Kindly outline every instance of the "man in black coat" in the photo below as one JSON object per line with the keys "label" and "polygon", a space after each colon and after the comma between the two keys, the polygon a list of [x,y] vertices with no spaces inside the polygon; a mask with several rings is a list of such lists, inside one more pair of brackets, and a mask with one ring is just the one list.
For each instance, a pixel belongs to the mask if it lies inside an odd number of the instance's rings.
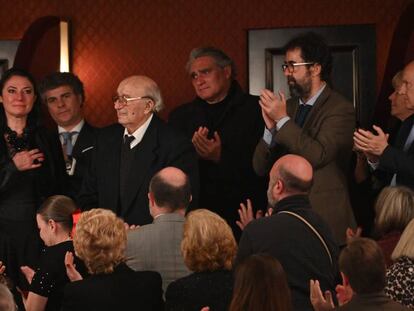
{"label": "man in black coat", "polygon": [[84,176],[91,160],[92,155],[92,151],[95,145],[96,135],[97,129],[88,124],[84,119],[82,110],[85,100],[85,96],[83,84],[77,76],[71,73],[65,72],[56,72],[46,77],[40,84],[40,90],[43,100],[47,106],[50,115],[57,125],[57,130],[62,147],[63,154],[66,164],[66,170],[68,177],[65,193],[75,199],[80,190]]}
{"label": "man in black coat", "polygon": [[113,99],[119,123],[100,130],[97,139],[96,148],[94,149],[92,163],[85,178],[79,198],[79,202],[83,210],[98,207],[112,210],[126,222],[130,225],[144,225],[152,222],[148,206],[148,186],[153,175],[164,167],[173,166],[181,169],[189,176],[194,200],[197,201],[198,187],[198,169],[195,152],[192,146],[182,135],[171,128],[155,115],[163,106],[160,90],[156,83],[148,77],[142,76],[132,76],[122,81],[118,87],[117,94]]}
{"label": "man in black coat", "polygon": [[191,102],[181,106],[171,113],[169,119],[169,124],[182,131],[193,144],[199,157],[200,175],[200,196],[199,207],[210,209],[226,219],[238,236],[240,232],[235,223],[238,216],[237,211],[240,203],[248,199],[252,200],[254,206],[258,208],[264,208],[266,203],[265,196],[266,181],[256,176],[252,167],[252,158],[254,149],[262,134],[264,125],[257,97],[244,93],[235,78],[236,71],[233,61],[222,51],[215,48],[195,48],[191,53],[187,66],[197,97]]}
{"label": "man in black coat", "polygon": [[273,215],[252,221],[241,218],[245,227],[239,245],[236,263],[240,262],[252,254],[267,253],[279,260],[287,276],[289,286],[291,290],[294,310],[313,310],[309,298],[309,279],[318,279],[324,291],[328,290],[333,292],[339,275],[337,264],[339,250],[329,226],[317,213],[313,211],[309,202],[308,193],[313,181],[313,172],[311,164],[305,158],[291,154],[281,157],[271,168],[268,192],[269,202],[273,209]]}

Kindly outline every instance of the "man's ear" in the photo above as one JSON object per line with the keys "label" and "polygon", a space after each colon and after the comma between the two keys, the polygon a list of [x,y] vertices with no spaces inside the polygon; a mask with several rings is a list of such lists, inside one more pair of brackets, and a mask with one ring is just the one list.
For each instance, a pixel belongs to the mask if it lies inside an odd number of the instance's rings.
{"label": "man's ear", "polygon": [[150,113],[154,111],[155,102],[152,100],[148,100],[146,104],[145,112],[146,114]]}
{"label": "man's ear", "polygon": [[230,65],[228,65],[223,68],[223,69],[226,79],[230,79],[232,74],[232,69]]}
{"label": "man's ear", "polygon": [[149,203],[151,207],[154,206],[154,197],[152,192],[148,192],[148,195]]}
{"label": "man's ear", "polygon": [[76,95],[78,100],[80,104],[80,107],[83,107],[84,103],[84,99],[82,95],[78,94],[79,95]]}
{"label": "man's ear", "polygon": [[272,194],[274,198],[275,198],[282,193],[283,193],[284,189],[284,185],[282,180],[278,179],[275,183],[272,189]]}
{"label": "man's ear", "polygon": [[318,63],[316,63],[310,67],[311,75],[314,76],[320,76],[321,72],[322,69],[320,64]]}

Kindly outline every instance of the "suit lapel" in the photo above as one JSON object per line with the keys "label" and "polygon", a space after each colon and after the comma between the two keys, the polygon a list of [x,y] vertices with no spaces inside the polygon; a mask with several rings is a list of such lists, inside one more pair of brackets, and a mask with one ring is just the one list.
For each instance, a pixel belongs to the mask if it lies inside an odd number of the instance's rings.
{"label": "suit lapel", "polygon": [[85,122],[79,134],[75,144],[73,148],[72,154],[75,158],[82,154],[82,151],[87,148],[91,147],[91,141],[93,141],[92,132],[92,130],[90,126]]}
{"label": "suit lapel", "polygon": [[315,117],[315,116],[319,115],[319,111],[323,108],[329,96],[331,91],[327,84],[325,88],[315,102],[312,108],[309,112],[307,117],[303,125],[303,128],[307,128],[310,124],[313,124]]}
{"label": "suit lapel", "polygon": [[[134,206],[133,202],[139,192],[142,191],[148,192],[148,189],[142,189],[143,185],[146,185],[145,180],[149,179],[148,176],[151,172],[153,168],[152,164],[157,157],[156,150],[158,143],[157,135],[159,119],[154,115],[148,128],[141,142],[136,146],[137,150],[134,150],[134,159],[131,167],[131,171],[128,177],[127,182],[128,186],[125,195],[124,193],[125,205],[128,209]],[[118,179],[119,177],[119,169],[118,171]]]}

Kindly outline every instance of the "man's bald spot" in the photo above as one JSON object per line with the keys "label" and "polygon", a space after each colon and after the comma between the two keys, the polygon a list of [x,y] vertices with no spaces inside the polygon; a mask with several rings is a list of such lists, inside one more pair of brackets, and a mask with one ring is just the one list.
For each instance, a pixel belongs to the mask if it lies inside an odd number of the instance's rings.
{"label": "man's bald spot", "polygon": [[173,167],[166,167],[157,173],[158,176],[166,183],[174,187],[180,187],[184,185],[187,180],[187,177],[183,171],[177,168]]}
{"label": "man's bald spot", "polygon": [[282,157],[277,161],[275,163],[272,169],[271,174],[271,178],[277,178],[280,174],[280,170],[282,170],[301,180],[305,182],[310,182],[313,177],[313,169],[310,163],[306,159],[302,157],[297,155],[290,154]]}

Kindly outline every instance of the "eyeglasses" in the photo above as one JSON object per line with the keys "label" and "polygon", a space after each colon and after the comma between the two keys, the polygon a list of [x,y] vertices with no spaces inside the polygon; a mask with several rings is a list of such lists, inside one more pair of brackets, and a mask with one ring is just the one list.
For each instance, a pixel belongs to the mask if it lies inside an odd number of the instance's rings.
{"label": "eyeglasses", "polygon": [[309,65],[313,65],[316,63],[312,62],[302,62],[298,63],[294,62],[290,62],[282,64],[282,70],[284,73],[287,69],[289,72],[289,73],[293,73],[295,69],[295,67],[300,66]]}
{"label": "eyeglasses", "polygon": [[153,100],[153,98],[149,96],[132,97],[128,97],[124,95],[116,95],[112,97],[112,100],[114,104],[117,102],[118,102],[123,105],[127,105],[130,102],[136,100],[146,99],[154,101]]}

